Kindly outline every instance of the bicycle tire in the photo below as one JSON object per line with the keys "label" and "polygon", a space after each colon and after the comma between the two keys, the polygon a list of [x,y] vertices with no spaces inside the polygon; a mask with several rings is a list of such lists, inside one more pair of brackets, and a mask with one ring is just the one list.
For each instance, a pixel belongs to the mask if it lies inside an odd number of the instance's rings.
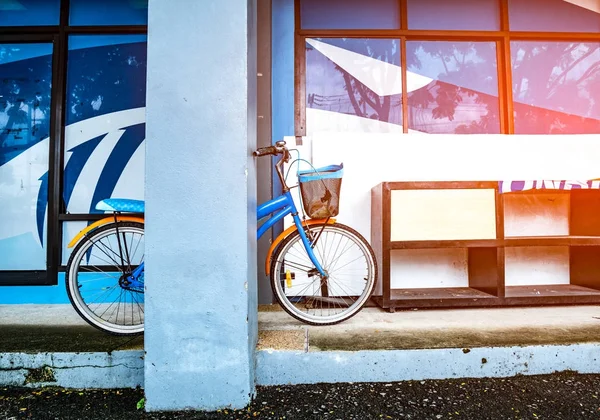
{"label": "bicycle tire", "polygon": [[[358,313],[371,297],[377,281],[377,266],[375,256],[371,246],[362,235],[348,226],[338,223],[332,224],[318,224],[309,226],[304,230],[316,234],[321,233],[315,246],[315,254],[330,276],[325,287],[327,292],[336,288],[348,296],[332,296],[323,297],[324,291],[324,282],[307,286],[302,291],[310,287],[314,289],[318,286],[321,296],[312,295],[313,303],[310,302],[310,298],[303,295],[286,294],[286,285],[289,291],[295,287],[293,283],[298,279],[292,279],[292,272],[287,272],[291,267],[295,270],[293,274],[295,278],[299,270],[301,275],[307,270],[307,278],[311,278],[308,273],[312,272],[315,278],[321,280],[308,257],[301,240],[299,232],[295,231],[285,238],[275,252],[272,258],[270,276],[272,291],[281,307],[290,315],[298,320],[311,325],[333,325],[347,320]],[[338,284],[333,283],[332,263],[337,264],[341,256],[334,260],[329,258],[331,250],[324,254],[323,249],[328,241],[339,249],[341,238],[337,243],[329,237],[329,233],[337,233],[359,247],[356,253],[358,259],[363,258],[366,265],[366,277],[361,274],[365,283],[355,301],[352,301],[350,290],[340,286],[342,277],[338,278]],[[310,264],[310,270],[299,269],[300,264],[290,261],[285,265],[289,268],[283,270],[285,257],[293,248],[300,249],[305,253],[302,257],[305,264]],[[317,309],[309,306],[317,301],[325,301],[328,305],[328,314],[323,314],[323,308]],[[331,307],[331,301],[339,303],[339,308]],[[331,316],[331,309],[339,311]],[[358,276],[353,276],[355,281],[360,280]],[[354,257],[351,255],[344,257],[348,259]],[[301,304],[305,306],[304,311]],[[350,262],[341,267],[347,266]]]}
{"label": "bicycle tire", "polygon": [[[76,311],[88,324],[100,330],[113,335],[126,336],[133,336],[143,334],[144,328],[143,303],[139,299],[143,299],[144,291],[126,289],[119,285],[117,275],[122,276],[123,272],[120,268],[115,266],[110,272],[112,276],[102,271],[89,271],[81,272],[81,261],[87,252],[88,266],[99,268],[89,262],[93,257],[97,260],[103,260],[112,259],[108,263],[116,261],[106,251],[108,247],[103,240],[113,233],[116,234],[118,228],[120,234],[132,233],[132,239],[134,233],[141,236],[137,243],[137,247],[133,251],[133,242],[129,254],[137,254],[140,243],[144,238],[144,224],[135,222],[117,222],[100,227],[93,231],[76,245],[68,261],[65,276],[65,284],[69,300]],[[82,293],[83,285],[93,281],[106,283],[105,290],[117,290],[113,284],[107,287],[113,279],[117,280],[117,285],[120,289],[119,302],[116,312],[116,322],[112,322],[101,315],[97,314],[85,300]],[[131,293],[131,325],[127,325],[127,321],[120,325],[119,319],[121,300],[125,291],[124,305],[127,303],[127,292]],[[108,279],[87,280],[83,283],[79,281],[79,274],[86,273],[103,273]],[[104,248],[97,247],[106,255],[102,258],[95,256],[91,248],[97,244],[102,244]],[[122,313],[125,322],[128,309],[124,306]],[[141,310],[141,314],[138,313],[137,323],[134,313],[136,307]],[[109,297],[112,292],[103,291],[101,296]],[[95,304],[100,308],[108,303],[102,301]],[[103,312],[106,313],[114,303],[114,302]],[[108,245],[112,244],[108,238]],[[117,253],[113,251],[115,255],[123,255]],[[140,262],[143,262],[143,253]],[[126,263],[131,265],[131,260]]]}

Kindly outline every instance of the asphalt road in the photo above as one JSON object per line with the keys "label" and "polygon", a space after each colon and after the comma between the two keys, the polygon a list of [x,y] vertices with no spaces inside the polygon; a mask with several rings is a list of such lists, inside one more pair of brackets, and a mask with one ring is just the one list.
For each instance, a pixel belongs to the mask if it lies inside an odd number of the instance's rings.
{"label": "asphalt road", "polygon": [[504,379],[461,379],[391,383],[329,384],[277,387],[259,387],[254,401],[247,409],[239,411],[225,410],[212,413],[191,412],[169,413],[147,413],[138,408],[143,397],[143,390],[80,391],[51,388],[38,389],[0,388],[0,419],[6,420],[31,418],[43,420],[50,419],[226,419],[463,419],[600,419],[600,375],[581,375],[573,373],[562,373],[545,376],[522,376]]}

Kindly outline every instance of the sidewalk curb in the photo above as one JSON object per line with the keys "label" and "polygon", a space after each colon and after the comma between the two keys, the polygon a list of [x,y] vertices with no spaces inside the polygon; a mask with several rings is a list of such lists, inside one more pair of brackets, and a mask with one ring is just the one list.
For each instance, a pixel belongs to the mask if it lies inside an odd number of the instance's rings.
{"label": "sidewalk curb", "polygon": [[[323,383],[358,382],[391,382],[413,380],[496,377],[510,377],[520,375],[535,375],[569,371],[585,374],[600,373],[600,343],[514,347],[485,347],[469,349],[372,350],[351,352],[339,351],[320,352],[261,350],[256,352],[256,375],[257,385],[269,386]],[[144,387],[144,351],[116,351],[111,353],[0,353],[0,386],[23,386],[35,388],[45,386],[84,389],[103,389]]]}
{"label": "sidewalk curb", "polygon": [[312,352],[262,350],[257,352],[257,367],[256,376],[258,385],[288,385],[345,382],[389,382],[413,380],[496,377],[509,377],[519,375],[534,375],[568,371],[583,373],[600,373],[600,343],[588,343],[584,344],[531,346],[519,347],[484,347],[469,349],[376,350],[351,352],[337,351]]}
{"label": "sidewalk curb", "polygon": [[92,352],[88,353],[0,353],[0,386],[18,386],[33,387],[54,386],[67,388],[90,389],[133,388],[144,385],[144,351],[116,351],[111,353]]}

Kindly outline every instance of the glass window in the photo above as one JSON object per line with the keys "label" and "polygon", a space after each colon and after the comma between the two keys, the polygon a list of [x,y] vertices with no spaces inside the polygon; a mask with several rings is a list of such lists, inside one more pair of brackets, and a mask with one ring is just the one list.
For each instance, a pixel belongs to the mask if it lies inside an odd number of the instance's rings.
{"label": "glass window", "polygon": [[109,36],[71,36],[69,42],[67,81],[67,91],[63,197],[69,213],[99,213],[94,207],[98,201],[112,197],[143,199],[144,152],[143,143],[145,139],[146,55],[146,35],[113,35]]}
{"label": "glass window", "polygon": [[515,134],[600,133],[600,42],[551,42],[511,41],[513,96],[515,115]]}
{"label": "glass window", "polygon": [[455,30],[500,30],[499,4],[497,0],[462,0],[458,1],[436,0],[407,0],[408,13],[408,25],[409,29]]}
{"label": "glass window", "polygon": [[60,0],[0,0],[0,26],[28,26],[51,25],[58,25],[60,18]]}
{"label": "glass window", "polygon": [[496,49],[495,42],[408,41],[407,46],[407,67],[409,122],[408,129],[431,133],[500,133]]}
{"label": "glass window", "polygon": [[46,235],[46,216],[48,192],[48,169],[52,67],[52,44],[0,44],[0,204],[0,270],[46,270],[46,252],[44,246]]}
{"label": "glass window", "polygon": [[148,20],[148,0],[71,0],[70,5],[70,25],[146,25]]}
{"label": "glass window", "polygon": [[308,39],[306,45],[306,94],[307,130],[311,132],[327,130],[369,132],[402,132],[402,82],[400,64],[400,41],[393,39]]}
{"label": "glass window", "polygon": [[514,31],[536,31],[559,32],[600,32],[600,5],[599,1],[581,0],[509,0],[509,19],[510,29]]}
{"label": "glass window", "polygon": [[398,0],[301,0],[301,25],[303,29],[400,29],[400,8]]}

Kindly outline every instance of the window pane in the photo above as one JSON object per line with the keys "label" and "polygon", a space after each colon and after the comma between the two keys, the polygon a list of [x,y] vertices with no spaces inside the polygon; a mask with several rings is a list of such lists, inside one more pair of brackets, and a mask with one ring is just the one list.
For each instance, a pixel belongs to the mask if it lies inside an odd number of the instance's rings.
{"label": "window pane", "polygon": [[400,29],[400,12],[398,0],[301,0],[301,25],[303,29]]}
{"label": "window pane", "polygon": [[497,0],[462,0],[458,1],[436,0],[408,0],[408,23],[409,29],[455,30],[500,30],[499,4]]}
{"label": "window pane", "polygon": [[514,41],[511,45],[513,76],[513,97],[515,112],[515,132],[521,134],[600,133],[600,42],[589,43]]}
{"label": "window pane", "polygon": [[332,130],[337,131],[372,132],[402,132],[402,114],[401,95],[402,89],[400,63],[400,41],[392,39],[308,39],[306,45],[306,92],[307,132]]}
{"label": "window pane", "polygon": [[44,246],[46,235],[46,212],[48,192],[48,169],[52,67],[52,44],[0,44],[0,204],[0,270],[46,270],[46,252]]}
{"label": "window pane", "polygon": [[63,197],[69,213],[99,213],[94,207],[98,201],[111,197],[143,199],[144,148],[145,132],[146,54],[146,36],[136,35],[114,35],[110,36],[71,36],[69,42],[66,119]]}
{"label": "window pane", "polygon": [[60,18],[60,0],[0,0],[0,26],[29,26],[52,25],[58,25]]}
{"label": "window pane", "polygon": [[600,5],[597,1],[581,0],[509,0],[509,19],[510,29],[514,31],[538,31],[561,32],[600,32]]}
{"label": "window pane", "polygon": [[500,133],[496,50],[494,42],[453,42],[433,41],[413,42],[407,42],[407,68],[409,120],[408,125],[410,130],[432,133]]}
{"label": "window pane", "polygon": [[146,25],[148,12],[148,0],[71,0],[70,7],[70,25]]}

